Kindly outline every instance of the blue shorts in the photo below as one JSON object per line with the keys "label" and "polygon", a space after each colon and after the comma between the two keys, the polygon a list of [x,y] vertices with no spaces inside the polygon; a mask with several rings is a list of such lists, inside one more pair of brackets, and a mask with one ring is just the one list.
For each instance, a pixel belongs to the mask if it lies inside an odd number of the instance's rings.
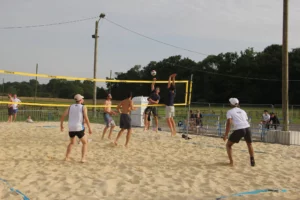
{"label": "blue shorts", "polygon": [[16,114],[18,111],[18,109],[13,109],[12,114]]}
{"label": "blue shorts", "polygon": [[104,120],[107,128],[108,127],[115,126],[115,123],[111,116],[107,113],[104,113]]}

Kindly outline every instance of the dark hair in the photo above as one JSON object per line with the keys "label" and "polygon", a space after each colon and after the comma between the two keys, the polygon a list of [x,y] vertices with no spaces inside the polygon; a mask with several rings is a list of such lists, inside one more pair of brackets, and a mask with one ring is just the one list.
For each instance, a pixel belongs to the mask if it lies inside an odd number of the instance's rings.
{"label": "dark hair", "polygon": [[128,96],[128,98],[132,97],[132,92],[128,92],[127,98]]}
{"label": "dark hair", "polygon": [[266,110],[264,110],[264,112],[269,112]]}

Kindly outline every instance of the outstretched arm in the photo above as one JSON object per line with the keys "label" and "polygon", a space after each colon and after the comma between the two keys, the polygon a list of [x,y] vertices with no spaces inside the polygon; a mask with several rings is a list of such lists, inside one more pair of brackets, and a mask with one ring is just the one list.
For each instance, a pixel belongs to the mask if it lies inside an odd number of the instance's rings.
{"label": "outstretched arm", "polygon": [[[175,76],[178,74],[171,74],[169,77],[168,84],[168,88],[172,87],[171,86],[171,84],[173,84],[174,88],[175,86]],[[171,82],[172,82],[172,83],[171,83]]]}
{"label": "outstretched arm", "polygon": [[156,78],[153,78],[153,81],[151,85],[151,90],[152,92],[155,88]]}

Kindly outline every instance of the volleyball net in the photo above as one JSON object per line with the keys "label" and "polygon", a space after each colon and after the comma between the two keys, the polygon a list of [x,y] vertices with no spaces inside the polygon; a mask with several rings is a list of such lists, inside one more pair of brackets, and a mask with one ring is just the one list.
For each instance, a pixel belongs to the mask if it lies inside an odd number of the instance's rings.
{"label": "volleyball net", "polygon": [[[0,94],[2,94],[0,98],[0,105],[4,105],[11,104],[8,98],[8,94],[16,94],[21,101],[19,104],[23,106],[44,107],[67,107],[74,102],[73,98],[75,94],[82,94],[85,98],[85,106],[89,108],[101,108],[105,107],[104,102],[108,93],[112,94],[113,98],[113,105],[110,107],[116,107],[120,101],[126,98],[129,91],[133,93],[133,97],[140,96],[150,96],[152,80],[127,80],[105,79],[98,79],[77,77],[54,75],[41,74],[0,70]],[[175,106],[185,106],[189,104],[189,80],[176,80],[176,97]],[[168,80],[157,80],[155,83],[155,87],[160,87],[161,92],[160,93],[161,98],[160,102],[164,102],[167,94],[167,86]],[[94,91],[94,83],[96,83],[97,93],[97,101],[95,106],[93,101]],[[136,107],[146,106],[147,104],[136,105]],[[153,106],[165,106],[161,103]]]}

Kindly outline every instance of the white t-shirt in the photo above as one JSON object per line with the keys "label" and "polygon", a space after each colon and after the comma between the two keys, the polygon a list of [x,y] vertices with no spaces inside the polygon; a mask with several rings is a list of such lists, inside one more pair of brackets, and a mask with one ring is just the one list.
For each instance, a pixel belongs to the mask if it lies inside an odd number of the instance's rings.
{"label": "white t-shirt", "polygon": [[248,120],[248,118],[247,113],[243,110],[237,107],[228,110],[226,115],[227,119],[230,119],[231,117],[234,126],[233,130],[237,130],[246,128],[250,127],[250,126],[247,120]]}
{"label": "white t-shirt", "polygon": [[263,121],[269,121],[270,119],[270,115],[268,114],[263,114]]}
{"label": "white t-shirt", "polygon": [[69,111],[69,118],[68,123],[69,131],[82,131],[84,129],[83,106],[82,104],[74,104],[70,106]]}
{"label": "white t-shirt", "polygon": [[[21,100],[17,98],[12,98],[14,99],[11,101],[16,102],[18,103],[22,101]],[[13,108],[14,110],[18,109],[18,104],[13,104]]]}

